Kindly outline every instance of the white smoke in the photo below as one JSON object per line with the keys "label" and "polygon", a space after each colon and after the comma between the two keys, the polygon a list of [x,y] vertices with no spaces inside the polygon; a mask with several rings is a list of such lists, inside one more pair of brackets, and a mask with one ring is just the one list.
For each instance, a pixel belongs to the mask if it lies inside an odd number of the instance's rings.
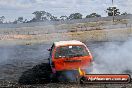
{"label": "white smoke", "polygon": [[126,71],[127,71],[131,72],[132,70],[132,40],[127,40],[126,42],[120,43],[122,42],[118,43],[112,43],[114,42],[108,43],[108,42],[103,45],[102,47],[96,48],[94,49],[95,55],[95,62],[93,68],[93,72],[91,73],[104,73],[102,74],[106,73],[110,73],[111,75],[111,73],[115,74],[118,73],[122,73]]}

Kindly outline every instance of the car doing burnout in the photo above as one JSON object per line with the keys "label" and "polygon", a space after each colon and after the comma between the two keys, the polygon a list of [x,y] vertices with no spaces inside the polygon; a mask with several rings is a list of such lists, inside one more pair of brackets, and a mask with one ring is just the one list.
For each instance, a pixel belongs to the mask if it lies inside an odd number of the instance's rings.
{"label": "car doing burnout", "polygon": [[30,84],[41,83],[58,82],[83,82],[83,78],[85,81],[85,72],[87,75],[92,66],[92,62],[93,62],[92,56],[89,50],[85,44],[79,41],[73,40],[69,41],[64,41],[54,42],[52,46],[48,51],[50,51],[50,54],[48,59],[48,63],[45,62],[41,64],[35,66],[31,69],[28,70],[24,72],[23,73],[19,79],[19,83],[22,84]]}
{"label": "car doing burnout", "polygon": [[[84,71],[85,70],[86,72],[88,68],[89,69],[91,65],[93,60],[92,57],[92,56],[89,50],[85,44],[81,42],[76,40],[71,40],[73,41],[64,41],[54,42],[51,48],[50,50],[49,48],[50,53],[50,57],[49,60],[52,71],[52,73],[56,74],[59,73],[65,72],[67,74],[68,71],[68,74],[74,72],[73,74],[74,74],[77,72],[80,73],[80,69]],[[77,75],[79,74],[76,74],[76,76]],[[71,78],[70,76],[69,78]],[[63,78],[64,80],[64,77]]]}

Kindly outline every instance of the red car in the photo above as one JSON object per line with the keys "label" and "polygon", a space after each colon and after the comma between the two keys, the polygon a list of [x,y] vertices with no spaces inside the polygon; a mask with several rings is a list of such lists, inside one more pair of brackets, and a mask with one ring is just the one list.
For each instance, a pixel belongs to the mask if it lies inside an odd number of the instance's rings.
{"label": "red car", "polygon": [[79,41],[73,40],[71,41],[64,41],[54,42],[54,43],[50,50],[51,50],[50,53],[51,54],[50,61],[51,65],[56,71],[71,70],[75,70],[79,68],[84,69],[90,66],[91,62],[93,61],[92,56],[89,50],[85,44]]}
{"label": "red car", "polygon": [[[50,54],[50,59],[49,57],[50,66],[52,70],[52,73],[56,75],[57,75],[57,77],[57,78],[61,78],[61,80],[62,82],[62,79],[67,78],[72,78],[73,80],[73,75],[75,80],[76,78],[84,73],[90,68],[93,61],[92,55],[91,54],[89,50],[85,44],[79,41],[75,40],[70,40],[72,41],[64,41],[54,42],[51,48],[50,50],[49,48]],[[62,77],[58,77],[58,74],[60,76]],[[70,76],[72,75],[72,77],[68,77]],[[63,77],[61,75],[63,74]],[[64,77],[65,74],[66,77]],[[64,79],[63,81],[65,81]]]}

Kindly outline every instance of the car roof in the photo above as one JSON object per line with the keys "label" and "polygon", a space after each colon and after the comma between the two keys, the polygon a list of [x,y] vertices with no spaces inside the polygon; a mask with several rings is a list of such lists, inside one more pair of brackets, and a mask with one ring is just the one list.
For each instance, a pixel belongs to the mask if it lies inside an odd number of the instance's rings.
{"label": "car roof", "polygon": [[85,45],[85,44],[79,41],[75,40],[71,40],[69,41],[64,41],[54,42],[55,47],[56,46],[60,46],[71,45]]}

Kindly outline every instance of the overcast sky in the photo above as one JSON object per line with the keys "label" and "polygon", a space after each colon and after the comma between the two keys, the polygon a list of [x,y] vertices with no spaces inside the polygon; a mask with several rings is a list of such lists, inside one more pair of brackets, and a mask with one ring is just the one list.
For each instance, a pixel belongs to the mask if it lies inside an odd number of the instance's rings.
{"label": "overcast sky", "polygon": [[[33,18],[33,12],[38,10],[39,11],[43,10],[49,12],[55,16],[68,15],[71,13],[73,13],[77,12],[81,13],[85,16],[90,13],[95,12],[102,15],[102,16],[106,16],[107,15],[104,10],[106,10],[106,8],[112,5],[111,2],[111,0],[0,0],[0,16],[5,16],[6,18],[6,20],[13,20],[23,15],[24,19],[29,19]],[[114,0],[114,5],[118,7],[121,11],[121,12],[125,12],[132,13],[132,0]]]}

